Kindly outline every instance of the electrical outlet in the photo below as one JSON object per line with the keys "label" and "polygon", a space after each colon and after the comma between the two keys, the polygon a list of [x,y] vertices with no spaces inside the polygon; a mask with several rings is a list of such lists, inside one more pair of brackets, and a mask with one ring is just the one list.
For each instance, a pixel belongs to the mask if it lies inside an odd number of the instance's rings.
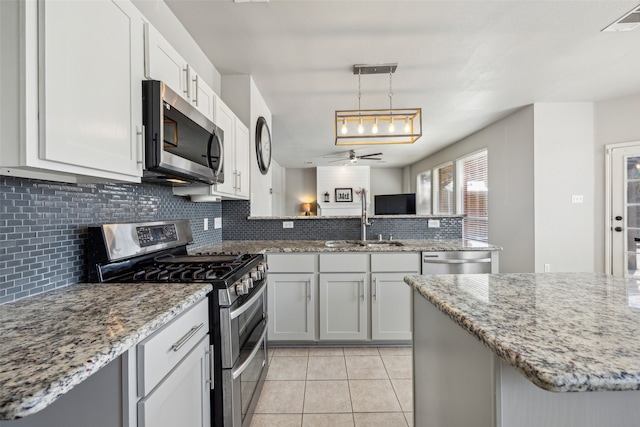
{"label": "electrical outlet", "polygon": [[204,231],[207,231],[209,229],[209,225],[208,218],[204,218],[204,222],[203,227]]}
{"label": "electrical outlet", "polygon": [[584,202],[584,198],[583,195],[572,195],[572,203],[575,204],[580,204]]}
{"label": "electrical outlet", "polygon": [[283,229],[292,229],[294,228],[294,224],[293,221],[283,221]]}
{"label": "electrical outlet", "polygon": [[549,272],[551,271],[551,267],[550,264],[544,264],[544,272]]}
{"label": "electrical outlet", "polygon": [[428,228],[440,228],[440,220],[434,219],[429,219],[428,222]]}
{"label": "electrical outlet", "polygon": [[214,219],[214,229],[218,229],[222,228],[222,219],[221,217],[217,217],[215,218]]}

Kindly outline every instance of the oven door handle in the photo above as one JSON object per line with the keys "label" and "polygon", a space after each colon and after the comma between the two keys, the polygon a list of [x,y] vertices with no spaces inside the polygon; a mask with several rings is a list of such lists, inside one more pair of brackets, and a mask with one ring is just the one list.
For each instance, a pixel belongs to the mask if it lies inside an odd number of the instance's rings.
{"label": "oven door handle", "polygon": [[262,284],[260,286],[259,290],[253,292],[249,300],[243,302],[241,306],[234,310],[229,313],[230,319],[234,319],[238,317],[250,308],[257,299],[261,297],[265,290],[266,286],[265,285],[267,280],[263,280]]}
{"label": "oven door handle", "polygon": [[253,360],[256,354],[262,346],[266,335],[267,329],[266,324],[267,316],[265,312],[265,317],[263,321],[265,327],[264,327],[259,339],[257,341],[255,346],[249,354],[244,360],[239,361],[239,365],[237,369],[232,372],[232,379],[236,379],[243,373]]}

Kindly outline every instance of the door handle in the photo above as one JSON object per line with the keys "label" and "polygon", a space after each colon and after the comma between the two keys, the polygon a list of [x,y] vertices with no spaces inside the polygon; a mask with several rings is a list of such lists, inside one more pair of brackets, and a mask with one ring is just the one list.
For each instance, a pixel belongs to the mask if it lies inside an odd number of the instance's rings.
{"label": "door handle", "polygon": [[360,283],[360,293],[361,301],[364,302],[364,280],[361,280]]}
{"label": "door handle", "polygon": [[616,227],[613,229],[617,232],[621,232],[622,231],[622,227]]}
{"label": "door handle", "polygon": [[376,300],[377,300],[378,285],[377,278],[374,278],[373,281],[374,286],[373,287],[373,299]]}
{"label": "door handle", "polygon": [[307,280],[307,288],[308,296],[307,294],[308,301],[310,304],[312,299],[311,290],[311,280]]}
{"label": "door handle", "polygon": [[615,220],[619,221],[623,219],[623,217],[621,216],[617,216],[616,215]]}

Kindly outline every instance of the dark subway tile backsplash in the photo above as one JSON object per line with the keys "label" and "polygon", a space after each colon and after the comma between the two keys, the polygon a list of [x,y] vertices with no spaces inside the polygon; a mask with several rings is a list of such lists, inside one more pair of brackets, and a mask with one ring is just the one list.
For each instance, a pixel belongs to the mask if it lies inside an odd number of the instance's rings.
{"label": "dark subway tile backsplash", "polygon": [[[190,219],[195,248],[222,241],[221,229],[213,230],[213,218],[222,216],[221,203],[196,203],[181,197],[174,196],[170,187],[146,184],[68,184],[0,176],[0,303],[6,302],[59,287],[86,280],[84,248],[88,225],[112,222],[134,222],[179,219]],[[203,230],[204,218],[209,218],[210,228],[207,232]]]}

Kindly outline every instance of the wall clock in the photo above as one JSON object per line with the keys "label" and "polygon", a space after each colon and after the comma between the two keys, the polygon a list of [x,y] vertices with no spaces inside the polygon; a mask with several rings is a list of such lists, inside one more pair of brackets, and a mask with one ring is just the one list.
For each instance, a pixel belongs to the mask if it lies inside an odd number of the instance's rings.
{"label": "wall clock", "polygon": [[265,118],[261,116],[258,119],[256,127],[256,136],[255,134],[256,147],[257,161],[260,172],[264,175],[266,175],[270,166],[271,158],[271,137],[269,128]]}

